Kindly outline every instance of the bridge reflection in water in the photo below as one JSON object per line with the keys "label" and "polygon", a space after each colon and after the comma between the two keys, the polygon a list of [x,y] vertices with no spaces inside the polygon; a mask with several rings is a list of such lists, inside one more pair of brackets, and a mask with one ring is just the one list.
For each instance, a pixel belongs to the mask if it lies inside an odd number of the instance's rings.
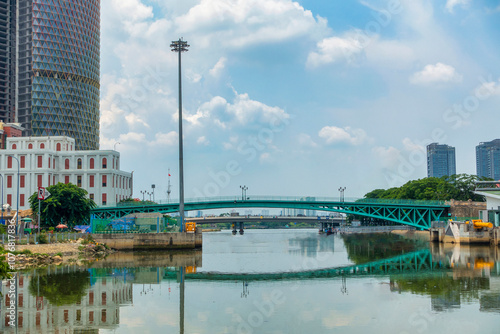
{"label": "bridge reflection in water", "polygon": [[[117,329],[120,325],[120,309],[134,305],[134,294],[142,296],[161,293],[161,286],[175,284],[179,289],[179,331],[184,334],[184,291],[190,284],[200,280],[239,283],[242,287],[241,298],[246,298],[251,291],[252,285],[279,280],[342,279],[342,293],[348,293],[349,278],[359,276],[389,276],[390,291],[397,293],[408,292],[430,296],[432,310],[439,311],[461,307],[461,299],[479,299],[481,311],[500,313],[500,291],[490,290],[492,279],[498,283],[500,254],[500,248],[452,246],[438,244],[429,248],[373,261],[334,268],[289,272],[245,273],[202,272],[202,251],[167,253],[117,253],[104,260],[92,263],[89,268],[74,266],[50,268],[21,275],[19,282],[19,320],[22,326],[18,327],[18,333],[49,332],[81,329]],[[8,305],[7,286],[3,284],[3,305]],[[313,240],[294,240],[293,244],[311,244]],[[6,334],[9,330],[1,320],[0,329]],[[3,307],[0,319],[4,319],[6,315]],[[67,284],[73,289],[63,289]]]}

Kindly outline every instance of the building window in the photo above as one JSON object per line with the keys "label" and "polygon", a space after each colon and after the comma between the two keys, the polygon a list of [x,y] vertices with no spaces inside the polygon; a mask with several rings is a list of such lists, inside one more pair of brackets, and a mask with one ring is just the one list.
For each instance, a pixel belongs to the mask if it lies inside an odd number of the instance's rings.
{"label": "building window", "polygon": [[90,168],[90,169],[94,169],[94,158],[90,158],[90,164],[89,162]]}
{"label": "building window", "polygon": [[12,200],[12,196],[11,194],[7,194],[7,203],[12,206],[13,204]]}
{"label": "building window", "polygon": [[93,322],[94,320],[94,313],[95,312],[91,311],[89,313],[89,322]]}
{"label": "building window", "polygon": [[13,176],[9,175],[7,177],[7,188],[12,188],[12,177]]}
{"label": "building window", "polygon": [[81,320],[81,310],[77,310],[76,313],[76,321],[80,322]]}
{"label": "building window", "polygon": [[89,198],[92,200],[94,200],[94,195],[92,192],[90,195],[89,193]]}
{"label": "building window", "polygon": [[93,305],[94,301],[94,292],[92,291],[90,292],[89,293],[89,305]]}
{"label": "building window", "polygon": [[48,175],[48,186],[51,186],[51,177],[52,176]]}
{"label": "building window", "polygon": [[21,156],[20,159],[20,168],[25,168],[25,159],[26,161],[25,157],[26,158],[25,156]]}
{"label": "building window", "polygon": [[33,149],[33,145],[31,143],[28,145],[28,149]]}
{"label": "building window", "polygon": [[101,312],[101,323],[106,323],[107,318],[106,315],[106,309],[102,309]]}
{"label": "building window", "polygon": [[42,168],[43,166],[43,156],[37,156],[37,164],[38,168]]}
{"label": "building window", "polygon": [[44,149],[45,147],[44,143],[41,143],[40,145],[40,149]]}
{"label": "building window", "polygon": [[42,187],[42,179],[43,175],[37,175],[37,187]]}
{"label": "building window", "polygon": [[105,306],[107,301],[107,297],[106,292],[103,292],[102,295],[102,305]]}
{"label": "building window", "polygon": [[103,158],[102,161],[102,169],[106,169],[107,167],[107,158]]}
{"label": "building window", "polygon": [[7,163],[7,168],[12,168],[12,157],[10,156],[8,156]]}
{"label": "building window", "polygon": [[108,176],[104,175],[102,177],[102,187],[106,187],[107,185],[107,177]]}
{"label": "building window", "polygon": [[82,159],[80,158],[78,158],[77,163],[77,169],[82,169]]}
{"label": "building window", "polygon": [[69,184],[70,182],[69,181],[69,177],[67,174],[65,177],[65,184]]}
{"label": "building window", "polygon": [[89,178],[89,187],[93,188],[94,186],[94,175],[90,175]]}
{"label": "building window", "polygon": [[53,168],[55,169],[56,168],[55,159],[55,158],[52,159],[53,163]]}
{"label": "building window", "polygon": [[20,188],[24,188],[25,186],[25,175],[20,175]]}
{"label": "building window", "polygon": [[70,167],[70,163],[69,159],[65,159],[65,169],[69,169]]}
{"label": "building window", "polygon": [[12,150],[13,150],[17,149],[17,145],[16,144],[12,144]]}
{"label": "building window", "polygon": [[61,144],[59,143],[57,143],[56,147],[56,151],[61,151]]}
{"label": "building window", "polygon": [[102,195],[102,205],[106,205],[107,201],[107,195],[108,194],[104,193]]}
{"label": "building window", "polygon": [[80,176],[77,176],[77,185],[78,187],[82,187],[82,176],[78,175]]}
{"label": "building window", "polygon": [[[25,194],[20,194],[20,204],[19,204],[22,208],[25,204]],[[21,306],[20,304],[19,306]]]}

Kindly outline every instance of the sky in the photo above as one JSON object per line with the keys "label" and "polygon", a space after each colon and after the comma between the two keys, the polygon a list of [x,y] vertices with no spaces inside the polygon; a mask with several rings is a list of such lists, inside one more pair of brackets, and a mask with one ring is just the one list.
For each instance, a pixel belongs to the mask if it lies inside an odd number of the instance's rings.
{"label": "sky", "polygon": [[140,190],[150,191],[155,183],[155,199],[166,199],[170,170],[172,198],[179,198],[178,93],[178,54],[171,51],[170,43],[181,38],[189,43],[189,51],[182,54],[182,82],[185,198],[241,195],[240,186],[248,186],[247,195],[338,197],[340,187],[346,187],[345,197],[360,197],[374,189],[400,186],[409,181],[426,177],[426,145],[435,142],[456,147],[457,173],[476,174],[475,145],[500,137],[495,124],[499,121],[500,84],[500,6],[497,1],[483,0],[193,0],[109,0],[101,2],[101,60],[100,149],[115,149],[121,153],[121,169],[134,174],[134,197],[141,198]]}

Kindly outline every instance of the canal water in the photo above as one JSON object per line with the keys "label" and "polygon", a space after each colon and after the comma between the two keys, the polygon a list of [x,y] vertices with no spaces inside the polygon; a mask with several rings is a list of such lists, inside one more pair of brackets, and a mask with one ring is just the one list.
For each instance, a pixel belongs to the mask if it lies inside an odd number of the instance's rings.
{"label": "canal water", "polygon": [[[417,239],[407,239],[391,234],[319,235],[317,230],[246,230],[244,235],[233,235],[228,231],[204,234],[203,250],[190,252],[116,253],[103,260],[92,262],[85,266],[67,266],[23,273],[19,279],[18,316],[19,324],[18,333],[324,333],[498,333],[500,324],[500,251],[498,247],[476,247],[433,244]],[[4,281],[0,320],[0,332],[13,333],[5,318],[9,302]]]}

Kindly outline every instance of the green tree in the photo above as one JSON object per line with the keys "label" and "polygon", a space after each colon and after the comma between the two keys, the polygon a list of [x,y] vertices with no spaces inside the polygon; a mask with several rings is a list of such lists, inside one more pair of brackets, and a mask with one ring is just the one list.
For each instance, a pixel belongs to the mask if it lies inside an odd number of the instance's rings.
{"label": "green tree", "polygon": [[[47,187],[47,191],[51,194],[48,198],[42,201],[40,218],[42,223],[48,227],[54,227],[62,222],[71,227],[75,225],[84,224],[89,221],[91,210],[96,207],[96,203],[92,200],[87,198],[87,191],[70,183],[67,184],[59,183],[55,185]],[[36,191],[29,199],[30,205],[33,213],[38,214],[38,206],[39,202]]]}
{"label": "green tree", "polygon": [[56,274],[37,274],[30,280],[29,289],[30,294],[34,296],[44,296],[52,304],[57,306],[74,304],[80,301],[85,296],[90,285],[90,274],[86,271],[79,272]]}
{"label": "green tree", "polygon": [[412,180],[400,187],[391,188],[386,190],[382,189],[376,189],[366,194],[364,198],[399,199],[428,200],[448,200],[453,199],[462,201],[466,201],[470,199],[473,201],[484,201],[483,197],[474,193],[475,186],[477,181],[489,180],[486,178],[480,178],[475,175],[461,174],[446,176],[439,178],[430,177],[416,180]]}

